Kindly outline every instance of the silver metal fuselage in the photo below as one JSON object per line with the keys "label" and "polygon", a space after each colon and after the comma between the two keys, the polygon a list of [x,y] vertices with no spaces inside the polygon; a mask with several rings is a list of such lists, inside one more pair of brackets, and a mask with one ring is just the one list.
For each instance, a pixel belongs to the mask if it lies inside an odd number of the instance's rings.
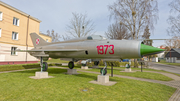
{"label": "silver metal fuselage", "polygon": [[[86,59],[116,59],[135,58],[141,58],[140,50],[141,42],[142,41],[124,40],[84,40],[86,41],[70,42],[66,42],[50,43],[50,44],[38,47],[35,48],[38,49],[76,49],[80,49],[83,51],[70,51],[58,52],[52,51],[42,53],[45,54],[49,56],[51,58],[61,58]],[[33,55],[38,53],[32,52],[28,52],[32,55]]]}

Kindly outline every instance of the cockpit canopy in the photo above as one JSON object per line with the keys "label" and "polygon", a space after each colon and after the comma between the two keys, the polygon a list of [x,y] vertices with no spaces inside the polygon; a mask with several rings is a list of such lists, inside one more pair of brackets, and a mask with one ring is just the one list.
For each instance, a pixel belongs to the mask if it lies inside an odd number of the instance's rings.
{"label": "cockpit canopy", "polygon": [[106,40],[106,38],[100,35],[91,35],[93,36],[89,36],[88,35],[87,40]]}
{"label": "cockpit canopy", "polygon": [[57,43],[64,43],[73,42],[77,42],[89,40],[108,40],[106,38],[100,35],[91,35],[93,36],[84,37],[72,39],[60,42]]}

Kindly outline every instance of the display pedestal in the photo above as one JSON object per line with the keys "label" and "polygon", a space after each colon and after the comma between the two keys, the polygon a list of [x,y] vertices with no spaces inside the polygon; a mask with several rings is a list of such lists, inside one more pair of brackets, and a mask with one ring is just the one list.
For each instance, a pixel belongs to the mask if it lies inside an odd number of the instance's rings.
{"label": "display pedestal", "polygon": [[81,69],[88,69],[88,66],[81,66]]}
{"label": "display pedestal", "polygon": [[68,69],[66,74],[72,75],[75,74],[80,74],[76,72],[78,71],[75,69]]}
{"label": "display pedestal", "polygon": [[99,68],[99,66],[94,66],[91,68]]}
{"label": "display pedestal", "polygon": [[48,72],[37,72],[36,71],[35,76],[32,76],[29,78],[38,79],[51,78],[52,78],[52,76],[48,76]]}
{"label": "display pedestal", "polygon": [[98,75],[97,80],[97,82],[102,83],[108,83],[109,81],[109,75],[103,75],[105,76],[101,75]]}
{"label": "display pedestal", "polygon": [[40,78],[47,78],[48,76],[48,72],[36,72],[35,75],[35,77]]}
{"label": "display pedestal", "polygon": [[131,68],[125,68],[125,72],[131,72]]}
{"label": "display pedestal", "polygon": [[111,86],[117,83],[118,82],[109,81],[109,75],[99,75],[98,74],[97,81],[90,81],[90,83],[98,84],[107,86]]}

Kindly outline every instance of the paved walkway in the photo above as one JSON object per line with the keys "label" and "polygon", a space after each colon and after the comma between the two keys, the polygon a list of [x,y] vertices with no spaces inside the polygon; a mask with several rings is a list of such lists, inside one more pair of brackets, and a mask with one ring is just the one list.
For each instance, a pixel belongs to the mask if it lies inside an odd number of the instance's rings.
{"label": "paved walkway", "polygon": [[180,68],[180,66],[171,65],[160,63],[153,62],[153,64],[158,64],[166,66],[168,66],[176,68]]}
{"label": "paved walkway", "polygon": [[[169,100],[170,101],[180,101],[180,77],[173,74],[160,72],[152,71],[142,71],[144,72],[148,72],[159,73],[166,76],[171,78],[175,80],[169,81],[163,81],[155,80],[140,78],[127,76],[117,75],[114,74],[113,76],[116,77],[125,78],[137,80],[144,81],[148,82],[157,83],[169,86],[176,88],[177,88],[177,89],[174,94],[173,94]],[[89,73],[100,74],[99,72],[88,71],[79,69],[76,70],[78,71],[85,72]],[[16,70],[12,71],[0,72],[1,73],[17,72],[17,71],[32,70],[30,69],[24,69],[22,70]],[[63,67],[61,67],[51,66],[55,68],[67,69],[69,68]],[[34,69],[36,69],[35,67]],[[110,75],[109,73],[108,75]]]}

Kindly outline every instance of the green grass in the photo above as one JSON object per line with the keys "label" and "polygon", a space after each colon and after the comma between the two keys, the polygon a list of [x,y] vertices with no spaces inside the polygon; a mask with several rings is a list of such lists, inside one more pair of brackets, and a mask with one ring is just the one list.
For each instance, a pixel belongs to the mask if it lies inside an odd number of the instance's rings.
{"label": "green grass", "polygon": [[[151,69],[147,68],[143,68],[144,73],[145,72],[148,71],[157,72],[168,73],[173,74],[179,76],[180,76],[180,74],[169,72],[162,70]],[[113,67],[113,69],[122,70],[126,69],[124,68],[126,67]],[[141,68],[132,68],[131,67],[132,71],[138,71],[136,70],[141,71]],[[110,66],[106,67],[110,69],[111,67]],[[104,66],[100,66],[98,67],[102,67]],[[79,66],[79,68],[80,68],[80,67]]]}
{"label": "green grass", "polygon": [[[120,101],[118,100],[127,101],[145,101],[149,100],[154,101],[167,101],[172,95],[175,91],[176,89],[168,86],[159,84],[140,81],[121,78],[114,77],[110,77],[111,82],[112,81],[116,81],[118,83],[112,86],[105,86],[94,84],[88,83],[89,81],[96,80],[98,75],[94,74],[79,72],[82,74],[76,75],[67,75],[63,74],[68,70],[60,69],[49,68],[48,72],[50,76],[54,76],[54,78],[44,79],[30,79],[29,76],[34,76],[36,70],[32,70],[10,73],[1,73],[0,76],[0,100],[7,101],[32,101],[30,100],[37,101],[72,101],[101,101],[105,100],[112,101]],[[85,92],[82,90],[85,89],[89,91]]]}
{"label": "green grass", "polygon": [[5,71],[19,70],[24,69],[36,68],[40,67],[40,64],[36,63],[37,64],[21,64],[7,65],[0,65],[0,72]]}
{"label": "green grass", "polygon": [[180,66],[180,63],[170,63],[165,61],[167,60],[162,60],[159,62],[157,62],[163,64],[176,66]]}
{"label": "green grass", "polygon": [[[131,73],[125,72],[119,72],[121,71],[125,69],[126,68],[124,68],[120,70],[118,68],[119,68],[121,67],[116,68],[118,67],[115,67],[113,70],[113,74],[121,75],[135,77],[148,79],[157,80],[165,81],[169,81],[173,80],[173,79],[158,73],[143,72],[138,71],[136,72],[129,72]],[[89,69],[86,71],[90,71],[99,72],[100,74],[100,69]],[[109,66],[107,69],[107,71],[110,75],[111,74],[111,70]],[[80,69],[80,67],[78,66],[73,67],[76,69]],[[69,68],[67,66],[63,66],[61,67],[66,67]],[[137,70],[139,68],[133,68]],[[149,70],[148,68],[147,70]]]}
{"label": "green grass", "polygon": [[[121,75],[135,77],[149,79],[158,80],[165,81],[169,81],[174,80],[170,78],[161,74],[156,73],[144,72],[138,72],[140,71],[134,72],[129,72],[131,73],[125,72],[120,72],[120,70],[115,70],[114,68],[113,73],[114,74]],[[100,69],[88,69],[88,71],[91,71],[100,72]],[[107,71],[107,73],[111,74],[111,69],[108,68]]]}
{"label": "green grass", "polygon": [[[26,69],[36,68],[40,68],[40,64],[36,63],[37,64],[21,64],[7,65],[0,65],[0,72],[7,71],[19,70]],[[61,66],[61,64],[58,64],[50,63],[47,65],[52,66]]]}

